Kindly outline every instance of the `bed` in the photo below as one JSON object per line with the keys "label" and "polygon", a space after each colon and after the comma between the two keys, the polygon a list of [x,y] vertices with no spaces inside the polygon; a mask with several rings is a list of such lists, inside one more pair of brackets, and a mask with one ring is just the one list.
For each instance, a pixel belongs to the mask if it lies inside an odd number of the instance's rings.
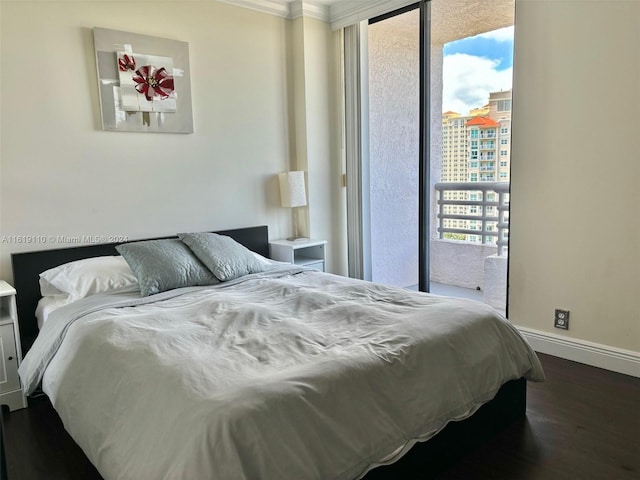
{"label": "bed", "polygon": [[[545,377],[535,354],[511,324],[482,304],[387,287],[292,266],[268,262],[268,229],[264,226],[217,232],[243,246],[242,256],[254,251],[262,267],[237,275],[203,261],[223,282],[164,289],[144,296],[134,289],[88,295],[52,312],[39,335],[35,312],[40,296],[40,273],[76,260],[124,254],[129,262],[136,246],[112,244],[16,254],[12,257],[23,348],[27,353],[20,368],[24,386],[30,393],[41,385],[71,435],[105,479],[186,478],[283,479],[426,478],[458,453],[525,414],[526,380],[541,381]],[[202,246],[195,242],[187,246],[196,254]],[[160,239],[176,244],[190,239]],[[147,288],[140,278],[140,290]]]}

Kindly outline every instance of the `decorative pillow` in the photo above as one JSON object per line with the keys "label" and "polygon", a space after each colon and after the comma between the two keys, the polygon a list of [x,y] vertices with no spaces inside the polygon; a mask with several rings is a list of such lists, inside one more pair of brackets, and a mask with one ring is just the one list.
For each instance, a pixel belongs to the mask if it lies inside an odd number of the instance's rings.
{"label": "decorative pillow", "polygon": [[180,238],[220,281],[228,281],[247,274],[265,271],[265,265],[258,260],[251,251],[228,236],[205,232],[198,233],[178,234]]}
{"label": "decorative pillow", "polygon": [[193,254],[190,249],[178,239],[164,239],[134,242],[119,245],[115,248],[126,260],[138,279],[142,296],[148,296],[172,289],[190,286],[200,286],[218,283],[219,282]]}
{"label": "decorative pillow", "polygon": [[94,294],[117,289],[137,286],[137,279],[126,261],[121,256],[102,256],[73,261],[50,269],[40,274],[40,287],[42,296],[66,294],[70,299],[75,300]]}

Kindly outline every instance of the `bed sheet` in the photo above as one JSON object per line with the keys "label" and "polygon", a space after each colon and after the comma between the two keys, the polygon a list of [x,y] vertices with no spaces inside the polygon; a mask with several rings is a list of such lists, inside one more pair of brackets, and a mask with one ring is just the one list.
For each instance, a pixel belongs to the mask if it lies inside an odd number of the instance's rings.
{"label": "bed sheet", "polygon": [[38,301],[35,314],[37,321],[38,328],[41,329],[43,325],[46,321],[50,313],[59,308],[70,303],[71,301],[67,295],[53,295],[49,296],[45,296]]}

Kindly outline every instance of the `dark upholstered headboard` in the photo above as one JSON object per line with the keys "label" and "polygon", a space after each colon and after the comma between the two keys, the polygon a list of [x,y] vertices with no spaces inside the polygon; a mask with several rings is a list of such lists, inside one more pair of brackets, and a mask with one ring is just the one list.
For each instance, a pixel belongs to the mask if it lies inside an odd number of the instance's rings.
{"label": "dark upholstered headboard", "polygon": [[[41,297],[39,283],[39,274],[46,270],[72,261],[99,256],[119,255],[115,248],[119,243],[99,244],[75,247],[12,254],[12,263],[14,286],[17,292],[16,299],[23,355],[27,352],[39,332],[35,315],[36,306]],[[219,231],[215,233],[229,236],[246,247],[266,257],[269,255],[268,232],[268,226],[257,226],[238,229]],[[160,237],[164,238],[176,238],[174,237]]]}

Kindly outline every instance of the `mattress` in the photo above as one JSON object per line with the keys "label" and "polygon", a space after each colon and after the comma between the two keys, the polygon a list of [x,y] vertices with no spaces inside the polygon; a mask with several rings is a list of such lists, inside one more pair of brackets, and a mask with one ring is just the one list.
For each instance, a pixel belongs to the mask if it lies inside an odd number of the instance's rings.
{"label": "mattress", "polygon": [[535,353],[515,328],[489,306],[476,302],[404,290],[289,266],[208,287],[189,287],[143,298],[131,294],[95,295],[53,311],[19,370],[28,391],[41,383],[67,429],[105,479],[231,478],[236,479],[359,479],[373,466],[395,460],[415,442],[429,439],[450,421],[466,418],[491,398],[506,381],[522,377],[538,382],[545,377]]}

